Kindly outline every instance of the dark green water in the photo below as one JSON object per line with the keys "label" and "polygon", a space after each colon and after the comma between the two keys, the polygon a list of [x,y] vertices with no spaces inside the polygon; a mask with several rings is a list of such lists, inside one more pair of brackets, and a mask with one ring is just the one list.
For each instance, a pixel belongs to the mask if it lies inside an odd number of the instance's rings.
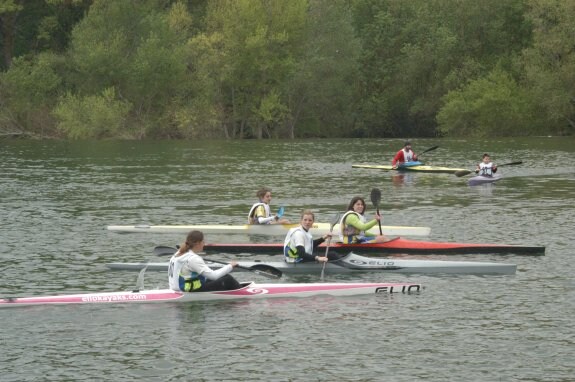
{"label": "dark green water", "polygon": [[[431,226],[431,240],[546,245],[545,257],[509,255],[468,255],[434,256],[439,259],[513,262],[519,266],[515,276],[443,276],[366,274],[350,276],[327,275],[326,281],[419,281],[427,288],[419,295],[369,296],[358,298],[319,298],[174,305],[42,307],[0,310],[2,329],[0,348],[1,381],[75,380],[216,381],[224,380],[257,381],[341,380],[356,381],[572,381],[575,374],[574,347],[575,282],[573,278],[575,190],[575,139],[542,137],[478,142],[462,140],[414,140],[416,152],[438,144],[440,148],[421,156],[429,164],[471,169],[486,150],[498,164],[522,159],[523,165],[500,168],[505,179],[493,185],[467,187],[465,179],[446,174],[395,174],[374,170],[352,169],[351,163],[387,164],[402,142],[398,140],[347,140],[210,142],[49,142],[0,140],[0,297],[133,289],[137,274],[107,271],[104,263],[118,261],[135,262],[151,259],[154,245],[175,245],[184,239],[179,235],[118,235],[104,229],[110,224],[243,224],[260,185],[273,188],[272,207],[286,206],[286,216],[295,221],[303,208],[313,208],[319,221],[328,221],[336,211],[342,211],[354,194],[368,197],[372,186],[382,189],[384,224]],[[145,283],[147,288],[166,287],[166,275],[148,272]],[[208,236],[210,242],[247,241],[245,237]],[[319,274],[302,277],[285,277],[286,282],[319,281]],[[241,273],[239,279],[269,280]]]}

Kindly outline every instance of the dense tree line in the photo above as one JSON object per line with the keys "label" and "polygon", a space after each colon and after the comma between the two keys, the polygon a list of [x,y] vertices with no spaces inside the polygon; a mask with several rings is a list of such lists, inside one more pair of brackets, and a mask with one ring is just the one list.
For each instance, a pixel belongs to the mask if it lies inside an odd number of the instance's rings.
{"label": "dense tree line", "polygon": [[501,136],[558,134],[571,135],[575,129],[575,1],[563,0],[114,0],[0,0],[0,134],[79,139],[121,138],[132,139],[155,138],[246,138],[460,136]]}

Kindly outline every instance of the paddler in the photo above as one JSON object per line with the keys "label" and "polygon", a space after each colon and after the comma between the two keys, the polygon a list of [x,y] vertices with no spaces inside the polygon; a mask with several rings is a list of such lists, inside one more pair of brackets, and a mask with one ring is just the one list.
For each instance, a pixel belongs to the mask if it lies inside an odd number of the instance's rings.
{"label": "paddler", "polygon": [[417,155],[413,152],[410,141],[406,140],[403,148],[397,152],[392,161],[392,167],[396,167],[406,162],[417,161],[418,159]]}
{"label": "paddler", "polygon": [[384,235],[372,236],[366,236],[365,232],[377,225],[379,220],[381,222],[381,215],[376,213],[373,220],[366,222],[366,219],[364,215],[366,208],[365,200],[359,196],[355,196],[350,202],[347,208],[347,212],[342,217],[340,221],[340,239],[343,243],[348,244],[373,243],[382,243],[391,240]]}
{"label": "paddler", "polygon": [[475,173],[482,176],[493,176],[497,171],[497,166],[491,162],[490,156],[488,153],[484,153],[482,158],[482,162],[479,163],[476,168]]}
{"label": "paddler", "polygon": [[259,201],[252,206],[248,215],[248,224],[288,224],[290,223],[288,219],[283,218],[277,214],[272,216],[270,210],[269,202],[270,204],[272,197],[271,188],[264,187],[257,191],[256,196],[258,197]]}
{"label": "paddler", "polygon": [[313,253],[316,248],[333,234],[329,233],[319,238],[314,240],[312,235],[309,231],[313,226],[315,219],[314,213],[307,209],[302,212],[300,222],[300,226],[290,229],[287,234],[284,243],[284,249],[285,261],[290,263],[305,262],[323,262],[340,260],[341,256],[335,253],[329,252],[327,256],[316,255]]}
{"label": "paddler", "polygon": [[198,254],[203,252],[204,244],[204,234],[200,231],[191,231],[187,236],[186,240],[172,257],[169,263],[169,286],[171,290],[186,292],[202,292],[239,289],[241,285],[235,278],[229,274],[237,265],[237,261],[233,261],[218,270],[213,270],[205,263],[203,258]]}

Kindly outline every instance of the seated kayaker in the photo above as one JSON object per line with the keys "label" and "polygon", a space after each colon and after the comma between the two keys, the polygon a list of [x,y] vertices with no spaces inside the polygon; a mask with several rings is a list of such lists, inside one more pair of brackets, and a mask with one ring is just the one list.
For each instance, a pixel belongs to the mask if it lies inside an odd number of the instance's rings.
{"label": "seated kayaker", "polygon": [[289,220],[277,215],[272,216],[270,210],[269,204],[272,198],[271,189],[264,187],[257,191],[256,196],[258,197],[259,201],[252,206],[248,215],[248,224],[290,224]]}
{"label": "seated kayaker", "polygon": [[497,171],[497,166],[491,162],[490,155],[486,153],[484,153],[482,158],[482,162],[480,162],[477,166],[475,171],[478,175],[485,176],[493,176]]}
{"label": "seated kayaker", "polygon": [[376,213],[374,219],[366,223],[366,219],[364,215],[366,208],[365,200],[359,196],[355,196],[350,202],[347,208],[347,212],[342,217],[340,221],[340,240],[346,244],[385,242],[390,241],[385,235],[371,236],[366,236],[366,231],[374,227],[381,219],[381,215]]}
{"label": "seated kayaker", "polygon": [[192,292],[216,291],[238,289],[241,287],[239,282],[229,274],[238,263],[233,261],[218,270],[213,270],[207,266],[203,259],[198,253],[202,252],[204,247],[204,236],[202,232],[198,231],[191,231],[187,236],[186,240],[172,257],[169,263],[169,288],[176,291]]}
{"label": "seated kayaker", "polygon": [[414,152],[413,152],[410,141],[406,141],[403,148],[397,152],[392,161],[392,167],[396,167],[406,162],[418,161],[417,156]]}
{"label": "seated kayaker", "polygon": [[314,240],[312,235],[308,230],[313,226],[315,219],[314,213],[310,210],[304,210],[301,215],[300,226],[290,229],[287,234],[284,243],[284,249],[285,261],[290,263],[303,262],[327,262],[328,260],[335,261],[341,259],[338,254],[330,252],[328,256],[316,255],[313,253],[316,248],[328,238],[331,238],[331,232],[320,238]]}

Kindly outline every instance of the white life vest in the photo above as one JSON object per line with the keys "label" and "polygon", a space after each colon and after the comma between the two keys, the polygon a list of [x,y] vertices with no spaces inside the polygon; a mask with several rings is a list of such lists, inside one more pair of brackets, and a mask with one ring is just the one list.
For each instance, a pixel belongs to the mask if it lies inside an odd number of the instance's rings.
{"label": "white life vest", "polygon": [[354,227],[344,224],[347,217],[351,214],[357,215],[361,223],[365,224],[366,221],[364,216],[354,211],[349,210],[342,217],[340,221],[340,241],[345,242],[343,237],[352,236],[365,236],[365,231],[360,231]]}
{"label": "white life vest", "polygon": [[301,234],[296,235],[301,237],[302,234],[304,242],[303,245],[307,254],[313,254],[313,236],[308,232],[301,226],[289,229],[284,242],[284,253],[286,262],[298,262],[303,260],[297,256],[297,244],[301,245],[303,243],[294,241],[296,234],[301,232]]}
{"label": "white life vest", "polygon": [[[264,218],[268,218],[272,216],[271,215],[270,208],[268,204],[262,202],[258,202],[253,205],[250,210],[248,216],[248,224],[259,224],[259,221],[257,217],[253,216],[255,213],[255,211],[258,207],[263,206],[264,208],[265,214]],[[265,223],[268,224],[270,223]]]}
{"label": "white life vest", "polygon": [[404,161],[406,162],[410,162],[413,161],[413,151],[411,150],[407,151],[404,147],[404,149],[402,149],[404,157]]}
{"label": "white life vest", "polygon": [[493,164],[494,163],[490,162],[486,164],[482,162],[482,163],[479,164],[480,172],[479,170],[479,175],[488,176],[493,176]]}

